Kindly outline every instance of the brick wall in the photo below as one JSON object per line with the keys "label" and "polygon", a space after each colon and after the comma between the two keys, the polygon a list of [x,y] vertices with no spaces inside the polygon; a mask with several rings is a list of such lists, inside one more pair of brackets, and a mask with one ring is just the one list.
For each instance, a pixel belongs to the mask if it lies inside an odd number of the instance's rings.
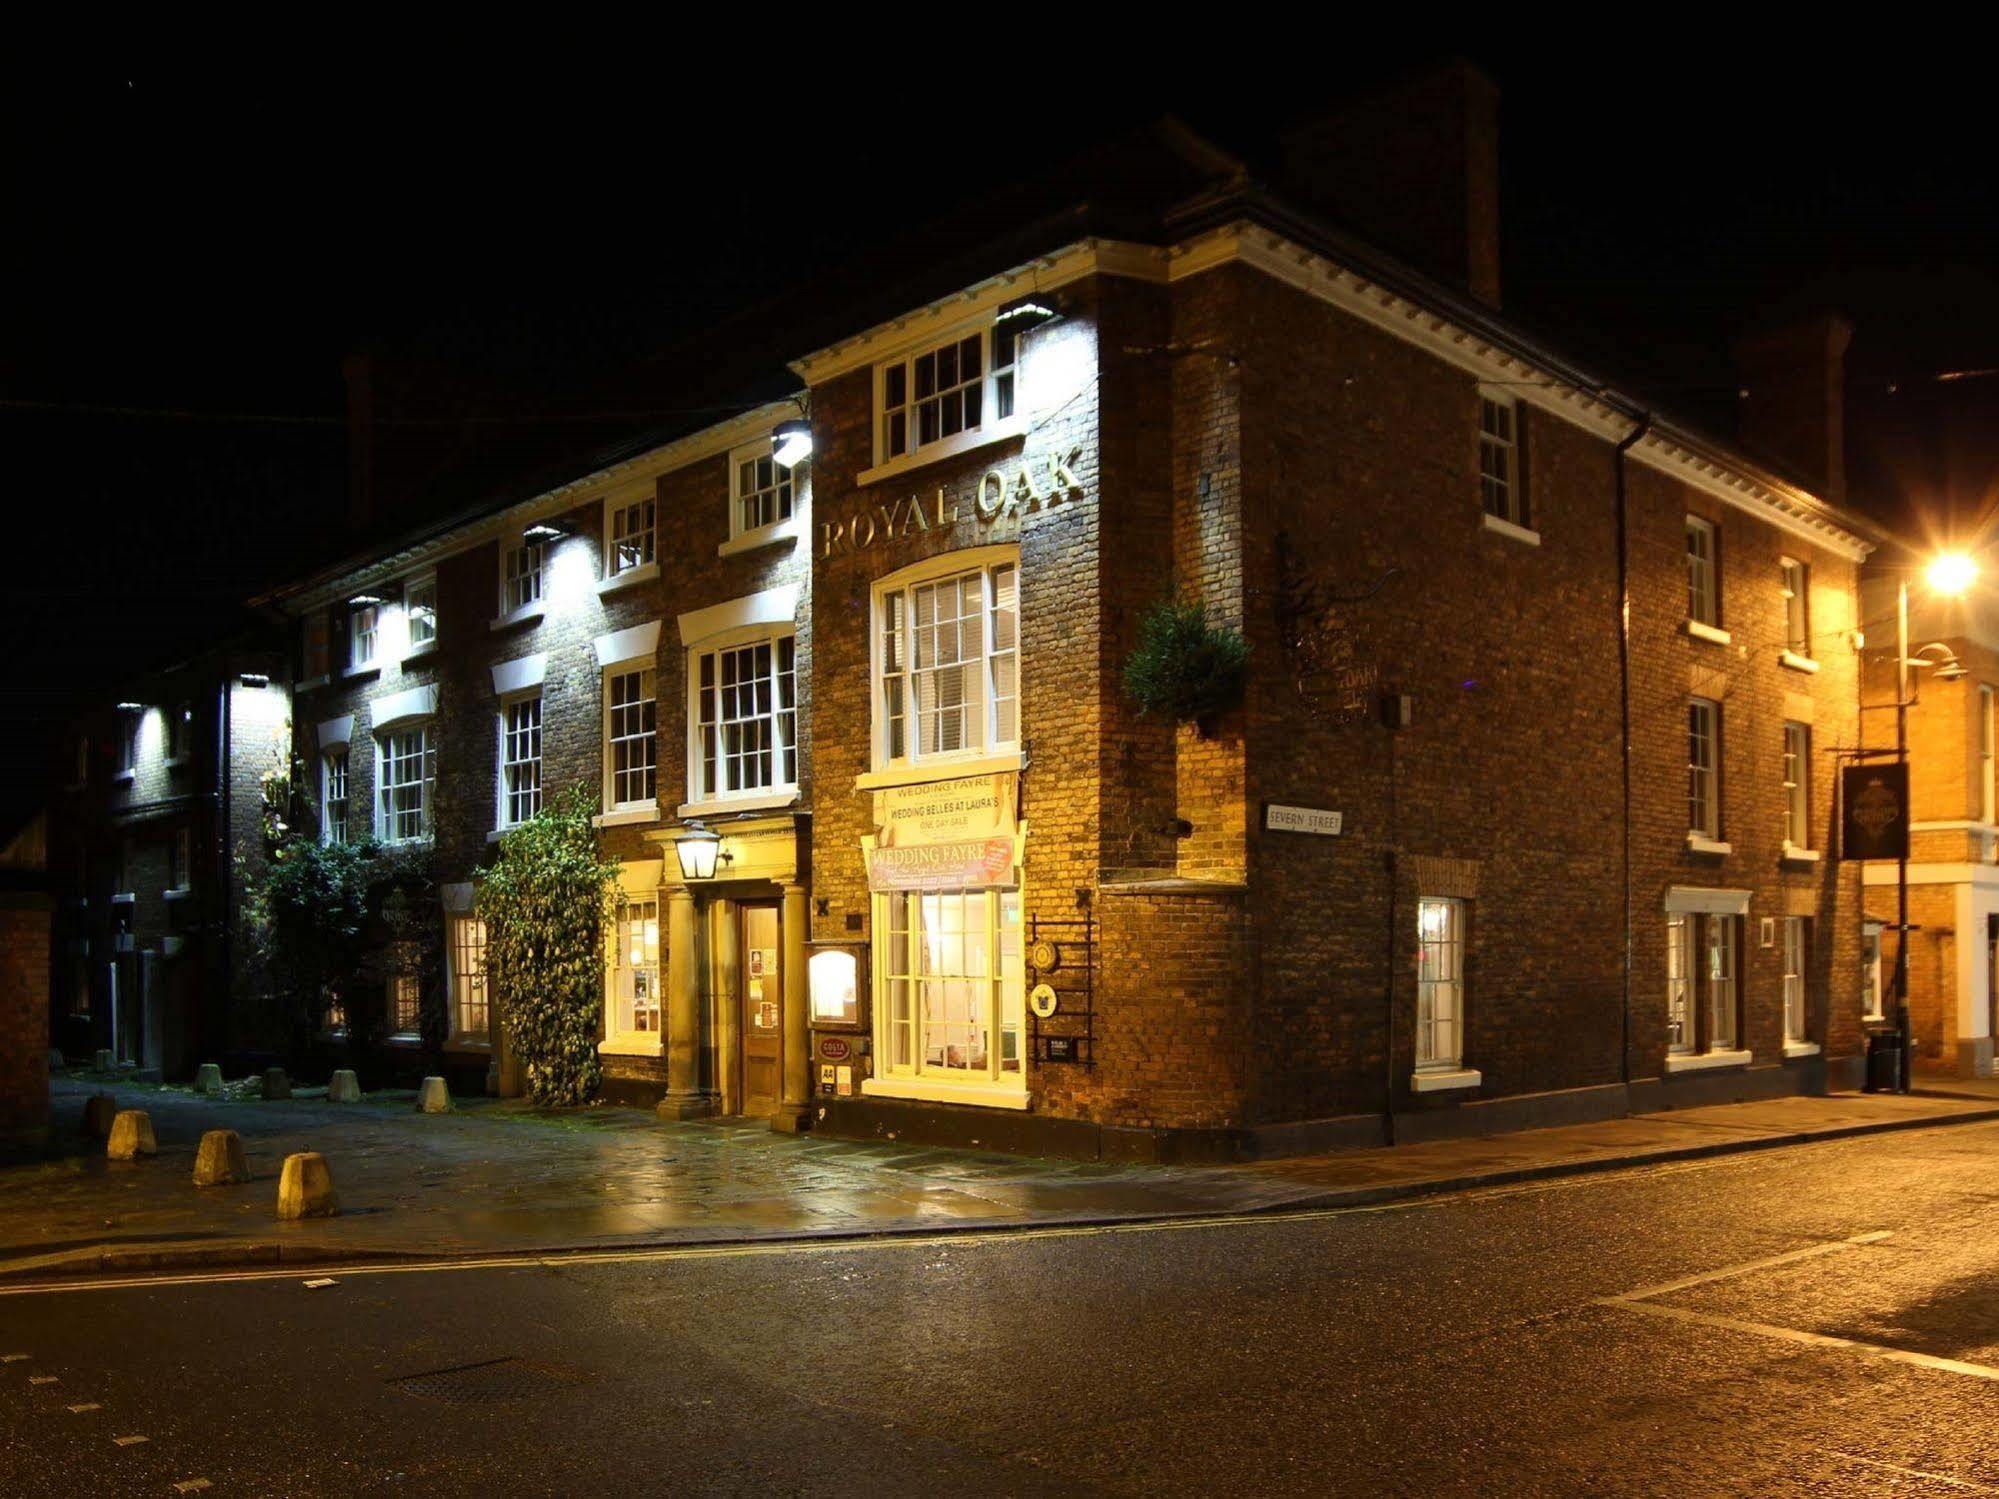
{"label": "brick wall", "polygon": [[41,1131],[48,1122],[49,1101],[47,1059],[49,1043],[50,907],[43,896],[0,892],[0,1140]]}

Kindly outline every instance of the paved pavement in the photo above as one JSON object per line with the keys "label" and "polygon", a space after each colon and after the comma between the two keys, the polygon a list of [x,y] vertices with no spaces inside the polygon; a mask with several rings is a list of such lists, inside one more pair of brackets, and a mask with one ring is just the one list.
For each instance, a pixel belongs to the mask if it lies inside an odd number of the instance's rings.
{"label": "paved pavement", "polygon": [[[149,1111],[161,1146],[154,1159],[112,1163],[74,1131],[86,1098],[101,1085],[76,1076],[54,1082],[56,1119],[68,1133],[49,1159],[0,1168],[0,1275],[53,1277],[181,1266],[522,1255],[570,1250],[1202,1217],[1346,1205],[1889,1129],[1999,1117],[1999,1087],[1979,1084],[1956,1096],[1837,1095],[1724,1106],[1478,1139],[1331,1153],[1238,1167],[1161,1167],[1068,1162],[781,1135],[744,1121],[661,1122],[647,1111],[604,1107],[562,1112],[476,1099],[441,1117],[415,1114],[411,1093],[375,1094],[359,1105],[329,1105],[322,1093],[279,1102],[208,1100],[179,1089],[120,1085],[119,1104]],[[275,1220],[276,1177],[284,1154],[310,1148],[327,1155],[343,1210],[338,1218],[283,1225]],[[254,1179],[241,1186],[195,1189],[190,1179],[200,1132],[220,1126],[240,1132]]]}
{"label": "paved pavement", "polygon": [[1991,1430],[1999,1388],[1999,1122],[1891,1133],[1316,1213],[777,1244],[675,1246],[604,1259],[230,1271],[205,1280],[88,1281],[79,1289],[0,1284],[0,1493],[158,1495],[1042,1494],[1401,1496],[1972,1496],[1999,1493],[1999,1449]]}

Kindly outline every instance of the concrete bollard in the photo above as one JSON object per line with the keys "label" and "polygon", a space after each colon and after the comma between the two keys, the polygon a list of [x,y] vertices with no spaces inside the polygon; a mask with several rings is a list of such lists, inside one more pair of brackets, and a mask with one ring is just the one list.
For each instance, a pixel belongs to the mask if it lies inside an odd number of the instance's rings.
{"label": "concrete bollard", "polygon": [[198,1094],[213,1097],[220,1097],[224,1091],[222,1075],[218,1064],[212,1063],[199,1064],[193,1090]]}
{"label": "concrete bollard", "polygon": [[113,1120],[107,1145],[107,1155],[109,1159],[129,1161],[141,1156],[153,1156],[157,1154],[155,1135],[148,1114],[138,1110],[119,1110]]}
{"label": "concrete bollard", "polygon": [[276,1216],[282,1221],[338,1215],[338,1208],[328,1167],[323,1156],[315,1151],[288,1155],[282,1165]]}
{"label": "concrete bollard", "polygon": [[86,1137],[94,1140],[108,1140],[118,1111],[114,1095],[100,1092],[86,1100],[82,1121],[83,1130]]}
{"label": "concrete bollard", "polygon": [[430,1076],[422,1080],[416,1105],[417,1111],[428,1114],[448,1112],[451,1106],[445,1079],[440,1076]]}
{"label": "concrete bollard", "polygon": [[265,1069],[262,1080],[262,1097],[267,1100],[276,1099],[289,1099],[291,1095],[291,1085],[285,1070],[279,1066]]}
{"label": "concrete bollard", "polygon": [[64,1071],[67,1065],[66,1057],[60,1048],[50,1048],[48,1058],[49,1070],[52,1074]]}
{"label": "concrete bollard", "polygon": [[100,1072],[110,1072],[115,1070],[115,1058],[113,1052],[109,1049],[99,1049],[94,1052],[93,1065],[93,1070]]}
{"label": "concrete bollard", "polygon": [[193,1174],[194,1185],[200,1187],[247,1182],[250,1178],[240,1138],[235,1130],[209,1130],[202,1135]]}
{"label": "concrete bollard", "polygon": [[336,1103],[351,1103],[361,1101],[361,1092],[355,1072],[350,1069],[339,1069],[332,1074],[328,1087],[328,1101]]}

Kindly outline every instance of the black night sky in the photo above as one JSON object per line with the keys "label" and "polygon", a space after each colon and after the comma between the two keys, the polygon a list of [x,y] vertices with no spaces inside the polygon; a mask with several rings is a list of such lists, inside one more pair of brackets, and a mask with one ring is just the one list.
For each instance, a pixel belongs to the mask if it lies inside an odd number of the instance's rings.
{"label": "black night sky", "polygon": [[[225,629],[245,596],[343,552],[343,356],[364,349],[450,400],[505,412],[588,388],[616,407],[614,370],[842,262],[895,276],[931,252],[916,225],[1165,112],[1254,159],[1287,120],[1436,54],[1437,36],[1392,52],[1376,37],[1343,62],[1290,60],[1310,47],[1209,44],[1166,65],[1039,34],[1037,59],[968,74],[908,57],[871,75],[768,31],[753,46],[639,61],[611,39],[595,59],[301,77],[290,67],[202,75],[141,60],[71,73],[10,97],[0,155],[0,419],[16,565],[3,599],[12,671],[0,808],[11,816],[41,795],[41,737],[80,688],[101,696],[125,672],[161,662]],[[1861,396],[1934,392],[1936,374],[1999,367],[1999,221],[1989,89],[1974,55],[1743,53],[1704,37],[1609,49],[1455,43],[1501,86],[1506,305],[1646,382],[1667,407],[1729,411],[1728,338],[1784,312],[1838,307],[1858,323],[1849,376]],[[1989,479],[1974,462],[1954,482],[1953,505],[1976,513]]]}

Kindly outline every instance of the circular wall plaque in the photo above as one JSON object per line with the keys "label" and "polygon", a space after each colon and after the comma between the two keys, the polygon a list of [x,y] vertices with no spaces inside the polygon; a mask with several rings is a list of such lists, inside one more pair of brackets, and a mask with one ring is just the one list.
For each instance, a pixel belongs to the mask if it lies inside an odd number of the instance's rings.
{"label": "circular wall plaque", "polygon": [[1042,983],[1035,986],[1029,996],[1029,1005],[1036,1017],[1045,1019],[1054,1015],[1058,1006],[1058,996],[1050,985]]}
{"label": "circular wall plaque", "polygon": [[1061,959],[1060,951],[1054,943],[1045,940],[1036,942],[1033,946],[1031,956],[1033,966],[1038,970],[1054,970],[1060,967]]}

